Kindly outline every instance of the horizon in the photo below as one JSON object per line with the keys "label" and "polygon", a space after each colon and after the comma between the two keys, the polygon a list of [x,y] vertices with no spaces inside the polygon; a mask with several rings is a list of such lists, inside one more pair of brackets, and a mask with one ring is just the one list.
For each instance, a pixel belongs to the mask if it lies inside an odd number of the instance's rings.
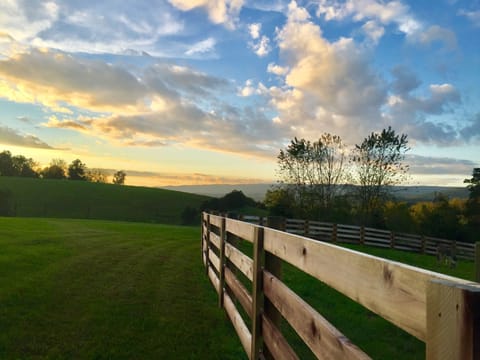
{"label": "horizon", "polygon": [[13,1],[0,3],[0,150],[32,158],[44,167],[53,159],[63,159],[68,163],[78,158],[90,168],[123,170],[127,172],[126,185],[157,187],[187,185],[275,183],[278,153],[295,137],[316,140],[324,132],[339,135],[350,149],[371,133],[391,126],[398,134],[408,134],[410,150],[406,158],[411,179],[404,186],[437,186],[462,187],[464,179],[470,178],[474,167],[480,167],[480,53],[474,38],[480,38],[480,7],[465,0],[440,0],[433,5],[413,1],[347,0],[284,1],[224,0],[143,0],[130,3],[58,0]]}

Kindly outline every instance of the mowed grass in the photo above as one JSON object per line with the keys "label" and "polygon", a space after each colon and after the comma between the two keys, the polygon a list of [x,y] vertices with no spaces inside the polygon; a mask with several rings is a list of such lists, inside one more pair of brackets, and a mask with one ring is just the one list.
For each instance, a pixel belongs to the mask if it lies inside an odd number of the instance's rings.
{"label": "mowed grass", "polygon": [[200,250],[200,234],[198,228],[102,221],[45,219],[0,218],[0,359],[243,359],[245,355],[231,324],[217,304],[216,294],[204,272]]}
{"label": "mowed grass", "polygon": [[81,181],[20,178],[0,176],[0,190],[8,190],[12,193],[11,206],[11,215],[21,217],[73,218],[82,219],[101,219],[123,221],[149,222],[169,224],[181,224],[181,213],[187,206],[197,208],[210,197],[169,190],[154,188],[96,183]]}

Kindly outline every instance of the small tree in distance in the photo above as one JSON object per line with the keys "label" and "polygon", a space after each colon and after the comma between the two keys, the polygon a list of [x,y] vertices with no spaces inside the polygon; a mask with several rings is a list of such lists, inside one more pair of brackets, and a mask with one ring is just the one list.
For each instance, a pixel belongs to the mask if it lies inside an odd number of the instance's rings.
{"label": "small tree in distance", "polygon": [[86,171],[86,164],[82,163],[80,159],[76,159],[69,165],[68,170],[68,178],[71,180],[80,180],[85,181],[87,180]]}
{"label": "small tree in distance", "polygon": [[398,135],[390,126],[388,129],[384,129],[379,133],[372,133],[367,137],[363,141],[360,145],[355,145],[355,147],[352,159],[356,167],[355,179],[357,184],[357,193],[359,204],[359,214],[362,218],[362,222],[368,223],[372,225],[379,225],[373,223],[374,218],[385,202],[391,190],[391,186],[396,185],[402,182],[408,170],[408,165],[404,164],[405,153],[409,150],[407,136],[406,134]]}
{"label": "small tree in distance", "polygon": [[113,184],[122,185],[124,185],[126,176],[126,173],[122,170],[115,172],[113,176]]}

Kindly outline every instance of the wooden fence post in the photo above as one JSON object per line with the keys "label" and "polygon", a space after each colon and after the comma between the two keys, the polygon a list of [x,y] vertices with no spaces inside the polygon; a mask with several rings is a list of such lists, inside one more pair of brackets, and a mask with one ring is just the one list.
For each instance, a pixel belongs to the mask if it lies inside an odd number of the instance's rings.
{"label": "wooden fence post", "polygon": [[221,220],[220,235],[219,263],[219,307],[223,307],[224,298],[225,284],[225,252],[226,230],[226,216],[223,216]]}
{"label": "wooden fence post", "polygon": [[476,271],[475,280],[476,282],[480,283],[480,241],[475,243],[475,267]]}
{"label": "wooden fence post", "polygon": [[[265,252],[265,269],[267,270],[280,280],[282,279],[282,260],[269,252]],[[269,300],[265,298],[264,305],[264,312],[271,322],[277,329],[281,329],[282,315]],[[274,229],[281,230],[284,228],[285,223],[281,217],[267,217],[267,226]],[[273,357],[270,353],[266,347],[264,353],[266,359],[273,359]]]}
{"label": "wooden fence post", "polygon": [[207,233],[206,240],[205,259],[205,270],[207,277],[208,275],[209,267],[209,263],[210,235],[211,230],[210,219],[210,214],[207,214]]}
{"label": "wooden fence post", "polygon": [[426,248],[426,239],[424,235],[421,235],[421,254],[425,254]]}
{"label": "wooden fence post", "polygon": [[332,243],[336,243],[337,241],[337,225],[335,222],[332,227],[332,240],[331,238]]}
{"label": "wooden fence post", "polygon": [[365,241],[365,229],[364,225],[361,225],[360,230],[360,244],[363,245]]}
{"label": "wooden fence post", "polygon": [[309,220],[304,220],[304,235],[305,237],[309,237]]}
{"label": "wooden fence post", "polygon": [[429,360],[480,360],[480,286],[459,284],[443,280],[431,280],[427,286],[427,323],[426,346],[426,359]]}
{"label": "wooden fence post", "polygon": [[264,351],[262,331],[262,319],[264,304],[263,279],[263,272],[265,261],[265,255],[263,242],[264,242],[264,227],[255,227],[253,255],[253,274],[252,297],[252,328],[251,332],[252,336],[251,353],[250,359],[255,360],[260,359]]}
{"label": "wooden fence post", "polygon": [[393,231],[391,231],[390,234],[390,248],[395,248],[395,236]]}

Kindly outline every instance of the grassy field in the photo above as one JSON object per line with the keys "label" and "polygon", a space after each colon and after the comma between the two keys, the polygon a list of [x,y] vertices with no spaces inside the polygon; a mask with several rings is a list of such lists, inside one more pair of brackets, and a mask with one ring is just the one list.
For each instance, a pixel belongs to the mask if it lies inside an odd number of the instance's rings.
{"label": "grassy field", "polygon": [[198,208],[200,204],[209,198],[205,196],[153,188],[84,182],[85,181],[51,180],[5,177],[0,176],[0,190],[10,190],[12,194],[11,209],[12,215],[22,217],[40,217],[63,218],[94,219],[180,224],[182,211],[188,206]]}
{"label": "grassy field", "polygon": [[0,359],[243,359],[244,353],[231,325],[217,305],[216,295],[205,274],[201,263],[199,228],[101,221],[45,219],[0,218]]}

